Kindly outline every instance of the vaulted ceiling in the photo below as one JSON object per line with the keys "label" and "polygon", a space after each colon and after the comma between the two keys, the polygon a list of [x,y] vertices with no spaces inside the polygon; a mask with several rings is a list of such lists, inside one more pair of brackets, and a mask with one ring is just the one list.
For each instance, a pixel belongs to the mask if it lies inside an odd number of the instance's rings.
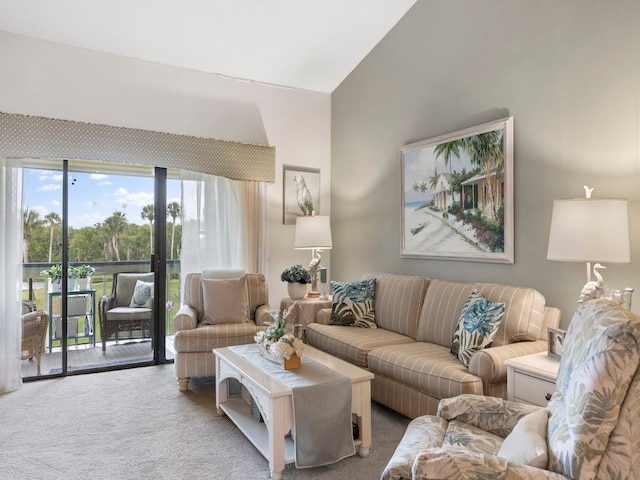
{"label": "vaulted ceiling", "polygon": [[331,93],[405,14],[417,0],[89,0],[0,0],[0,30],[87,49],[252,81]]}

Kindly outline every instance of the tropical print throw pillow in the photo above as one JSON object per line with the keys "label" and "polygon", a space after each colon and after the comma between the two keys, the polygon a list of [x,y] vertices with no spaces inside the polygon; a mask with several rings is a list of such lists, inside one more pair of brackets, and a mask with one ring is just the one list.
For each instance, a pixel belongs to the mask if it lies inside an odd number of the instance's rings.
{"label": "tropical print throw pillow", "polygon": [[354,282],[331,282],[331,290],[333,297],[331,319],[331,324],[370,328],[376,328],[374,308],[375,283],[376,278],[372,279]]}
{"label": "tropical print throw pillow", "polygon": [[451,351],[464,365],[468,366],[470,359],[475,352],[484,348],[492,342],[497,332],[505,312],[505,304],[490,301],[478,291],[474,289],[467,299],[463,308],[454,334]]}

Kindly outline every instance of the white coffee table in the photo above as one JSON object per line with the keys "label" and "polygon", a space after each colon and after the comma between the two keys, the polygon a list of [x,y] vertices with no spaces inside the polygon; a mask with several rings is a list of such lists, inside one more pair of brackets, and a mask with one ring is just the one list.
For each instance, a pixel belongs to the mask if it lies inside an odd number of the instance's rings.
{"label": "white coffee table", "polygon": [[[295,450],[293,440],[285,436],[294,425],[292,390],[230,348],[213,349],[216,360],[216,407],[219,414],[226,414],[269,462],[272,480],[281,480],[284,466],[295,461]],[[350,378],[352,382],[352,413],[356,415],[359,429],[359,439],[354,442],[361,457],[367,457],[371,443],[371,392],[370,381],[375,377],[372,373],[336,358],[326,353],[307,345],[304,350],[303,357],[308,357]],[[264,422],[259,422],[252,416],[249,405],[240,395],[228,395],[227,380],[231,378],[238,380],[248,391],[260,407]]]}

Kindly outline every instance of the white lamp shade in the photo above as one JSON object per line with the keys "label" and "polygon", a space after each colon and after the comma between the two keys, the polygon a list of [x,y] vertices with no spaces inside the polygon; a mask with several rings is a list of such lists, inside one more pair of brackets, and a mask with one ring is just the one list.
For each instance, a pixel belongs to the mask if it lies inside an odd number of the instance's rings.
{"label": "white lamp shade", "polygon": [[567,199],[554,201],[548,247],[547,259],[560,261],[581,262],[626,263],[630,262],[630,253],[627,199],[582,199]]}
{"label": "white lamp shade", "polygon": [[332,248],[332,239],[330,225],[330,217],[326,216],[304,216],[297,218],[296,223],[294,246],[295,249],[314,249],[327,250]]}

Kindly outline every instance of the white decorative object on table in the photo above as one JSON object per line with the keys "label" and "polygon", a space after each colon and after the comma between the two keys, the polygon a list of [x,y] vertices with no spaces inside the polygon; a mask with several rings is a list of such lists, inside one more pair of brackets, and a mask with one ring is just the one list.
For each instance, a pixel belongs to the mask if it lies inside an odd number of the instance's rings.
{"label": "white decorative object on table", "polygon": [[272,310],[270,313],[274,320],[265,331],[259,331],[254,338],[259,347],[262,356],[281,365],[286,369],[294,369],[300,367],[300,359],[305,344],[293,334],[293,325],[287,325],[286,320],[296,303],[285,311]]}

